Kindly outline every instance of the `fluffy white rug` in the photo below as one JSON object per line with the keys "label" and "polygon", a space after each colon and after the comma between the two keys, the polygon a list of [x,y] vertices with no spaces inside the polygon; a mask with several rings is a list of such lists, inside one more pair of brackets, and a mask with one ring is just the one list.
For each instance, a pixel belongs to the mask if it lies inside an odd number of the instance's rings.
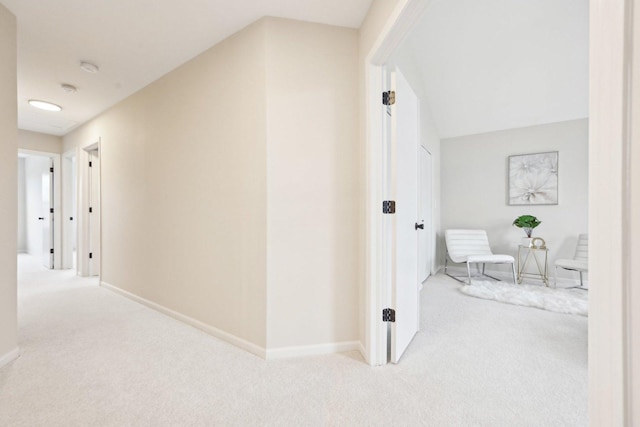
{"label": "fluffy white rug", "polygon": [[492,300],[517,305],[528,306],[555,312],[570,314],[576,314],[584,316],[588,316],[588,294],[584,290],[574,289],[555,289],[542,286],[526,285],[516,285],[506,282],[473,281],[471,285],[464,285],[459,289],[465,294],[479,298]]}

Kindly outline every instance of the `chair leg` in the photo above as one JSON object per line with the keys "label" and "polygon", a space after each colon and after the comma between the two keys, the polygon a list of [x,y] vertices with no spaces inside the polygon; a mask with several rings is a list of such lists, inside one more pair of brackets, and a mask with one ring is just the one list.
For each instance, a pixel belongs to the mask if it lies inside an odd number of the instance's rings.
{"label": "chair leg", "polygon": [[469,262],[465,263],[467,264],[468,278],[468,284],[471,285],[471,277],[470,268],[470,264]]}
{"label": "chair leg", "polygon": [[445,259],[444,270],[444,274],[447,275],[448,258],[448,256],[449,255],[445,254]]}
{"label": "chair leg", "polygon": [[558,266],[555,266],[554,275],[554,289],[557,289],[557,278]]}
{"label": "chair leg", "polygon": [[485,275],[485,265],[487,264],[483,263],[482,266],[482,275]]}
{"label": "chair leg", "polygon": [[512,263],[512,268],[514,281],[514,285],[518,284],[517,283],[517,277],[516,272],[515,263]]}
{"label": "chair leg", "polygon": [[579,272],[580,278],[580,287],[583,287],[583,275],[582,271]]}

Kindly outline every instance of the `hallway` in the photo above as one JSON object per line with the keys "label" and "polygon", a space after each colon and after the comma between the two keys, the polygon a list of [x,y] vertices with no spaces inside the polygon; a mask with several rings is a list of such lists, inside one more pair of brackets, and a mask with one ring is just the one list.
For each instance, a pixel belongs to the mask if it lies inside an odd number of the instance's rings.
{"label": "hallway", "polygon": [[19,340],[21,357],[0,370],[0,426],[59,426],[304,425],[422,425],[445,426],[586,425],[587,390],[586,337],[587,319],[470,298],[461,294],[448,278],[437,276],[426,283],[422,296],[422,329],[399,365],[371,369],[356,352],[285,360],[266,361],[98,286],[96,279],[79,278],[70,271],[47,271],[28,255],[19,255]]}

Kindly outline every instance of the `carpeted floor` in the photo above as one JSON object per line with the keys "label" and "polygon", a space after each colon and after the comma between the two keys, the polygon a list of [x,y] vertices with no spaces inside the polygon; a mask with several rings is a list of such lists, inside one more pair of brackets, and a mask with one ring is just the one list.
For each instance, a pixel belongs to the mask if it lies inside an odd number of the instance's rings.
{"label": "carpeted floor", "polygon": [[421,330],[399,364],[376,368],[368,367],[356,352],[267,362],[188,326],[97,286],[95,280],[80,279],[67,272],[45,271],[26,256],[21,256],[19,295],[20,358],[0,369],[0,426],[252,426],[256,425],[313,426],[317,425],[366,426],[587,426],[587,318],[471,298],[457,291],[460,284],[442,275],[426,281],[422,295]]}

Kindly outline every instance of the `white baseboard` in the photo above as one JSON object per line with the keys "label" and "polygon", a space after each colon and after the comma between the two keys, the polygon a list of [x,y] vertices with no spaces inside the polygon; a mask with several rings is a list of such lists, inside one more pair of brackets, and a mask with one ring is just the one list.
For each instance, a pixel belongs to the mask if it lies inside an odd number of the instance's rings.
{"label": "white baseboard", "polygon": [[214,327],[192,318],[119,288],[106,282],[100,282],[101,286],[116,293],[189,325],[197,328],[213,336],[245,350],[264,359],[269,360],[318,355],[336,353],[350,351],[360,351],[366,360],[365,352],[364,348],[359,341],[354,341],[303,346],[286,347],[273,349],[266,349],[256,345],[236,336],[223,331]]}
{"label": "white baseboard", "polygon": [[358,344],[358,348],[361,355],[367,364],[371,364],[368,355],[368,353],[362,342],[359,342]]}
{"label": "white baseboard", "polygon": [[261,347],[236,336],[228,333],[190,317],[177,312],[129,292],[112,285],[105,282],[100,282],[101,286],[157,311],[189,325],[199,329],[213,336],[245,350],[264,359],[266,358],[266,353],[265,349]]}
{"label": "white baseboard", "polygon": [[2,356],[0,356],[0,368],[11,362],[16,359],[20,356],[19,348],[17,347],[14,349]]}
{"label": "white baseboard", "polygon": [[351,351],[361,351],[361,344],[357,341],[330,343],[314,345],[286,347],[271,349],[267,349],[266,359],[271,360],[307,356],[311,356],[328,354]]}

